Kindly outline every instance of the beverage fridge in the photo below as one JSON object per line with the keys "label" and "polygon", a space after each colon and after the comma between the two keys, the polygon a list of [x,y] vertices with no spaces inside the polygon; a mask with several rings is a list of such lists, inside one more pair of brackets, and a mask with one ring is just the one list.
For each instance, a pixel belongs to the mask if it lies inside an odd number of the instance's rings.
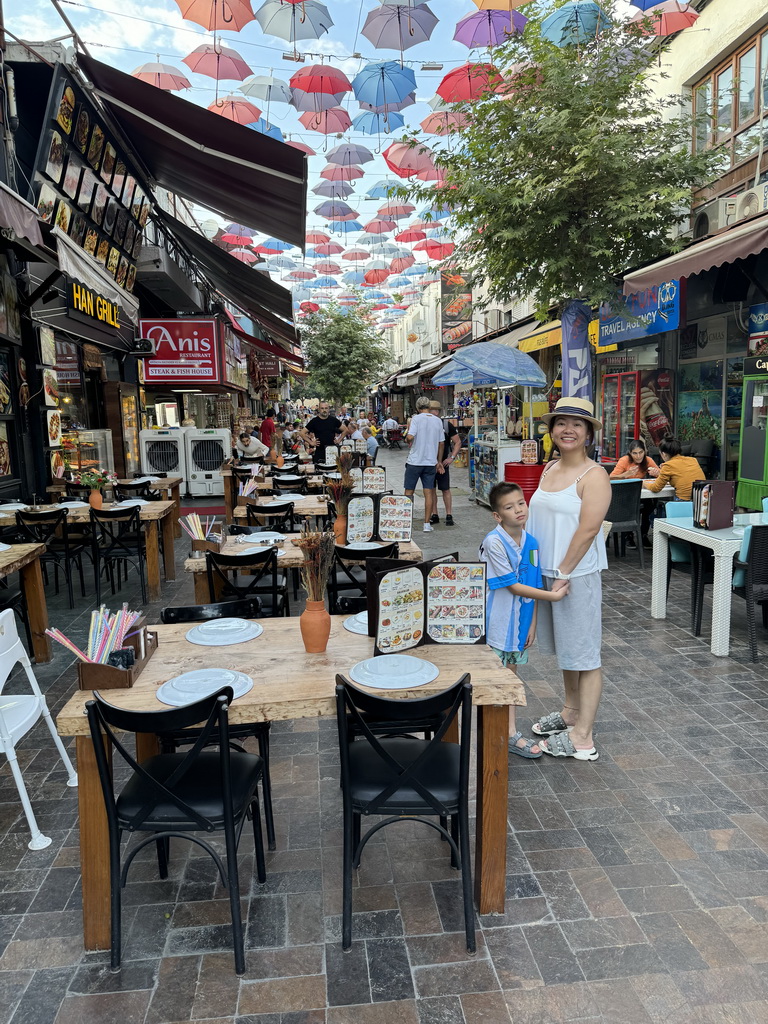
{"label": "beverage fridge", "polygon": [[114,468],[118,478],[129,478],[140,471],[139,432],[142,426],[141,419],[141,407],[138,385],[108,381],[103,384],[105,409],[108,426],[112,432],[114,455]]}
{"label": "beverage fridge", "polygon": [[747,509],[761,510],[763,497],[768,495],[768,373],[768,356],[758,356],[744,360],[741,430],[739,450],[739,466],[736,504]]}
{"label": "beverage fridge", "polygon": [[604,375],[602,389],[602,416],[603,420],[602,455],[604,461],[615,461],[628,452],[631,441],[642,439],[648,449],[655,448],[664,435],[671,432],[674,419],[672,372],[666,369],[659,369],[609,373]]}

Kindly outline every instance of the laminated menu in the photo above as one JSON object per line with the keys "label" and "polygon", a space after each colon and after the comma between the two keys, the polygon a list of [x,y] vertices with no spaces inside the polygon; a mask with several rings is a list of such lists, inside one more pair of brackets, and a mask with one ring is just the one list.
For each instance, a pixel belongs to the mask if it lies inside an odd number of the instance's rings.
{"label": "laminated menu", "polygon": [[363,494],[350,499],[347,511],[347,543],[364,542],[374,539],[385,541],[410,541],[412,536],[413,506],[412,500],[404,495],[382,494]]}
{"label": "laminated menu", "polygon": [[476,644],[485,641],[485,563],[444,561],[436,564],[431,562],[399,566],[377,575],[377,605],[375,643],[375,654],[401,653],[425,643],[448,644]]}
{"label": "laminated menu", "polygon": [[354,490],[369,494],[383,493],[386,489],[386,470],[382,467],[367,467],[363,470],[356,468],[349,470],[349,474],[352,481]]}
{"label": "laminated menu", "polygon": [[349,470],[349,475],[352,482],[353,489],[358,490],[362,490],[362,470],[359,468],[353,468]]}
{"label": "laminated menu", "polygon": [[333,463],[335,464],[338,459],[339,453],[339,448],[335,445],[330,445],[325,448],[324,464],[327,465]]}
{"label": "laminated menu", "polygon": [[695,527],[712,530],[725,529],[733,527],[735,488],[734,481],[712,480],[714,481],[697,481],[692,484],[693,523]]}
{"label": "laminated menu", "polygon": [[366,454],[367,450],[366,441],[363,439],[357,439],[353,441],[354,447],[354,451],[358,453]]}

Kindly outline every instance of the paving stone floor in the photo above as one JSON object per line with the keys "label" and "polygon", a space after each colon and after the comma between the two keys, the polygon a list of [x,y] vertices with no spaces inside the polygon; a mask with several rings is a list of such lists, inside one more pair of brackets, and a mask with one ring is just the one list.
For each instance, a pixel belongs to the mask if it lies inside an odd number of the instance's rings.
{"label": "paving stone floor", "polygon": [[[41,827],[54,841],[45,851],[32,852],[6,763],[0,764],[0,1024],[168,1024],[188,1020],[239,1024],[591,1024],[719,1024],[768,1022],[768,768],[766,644],[761,634],[761,663],[748,662],[743,602],[734,600],[732,656],[718,660],[688,629],[688,579],[674,574],[668,620],[649,619],[650,574],[632,550],[605,573],[605,691],[596,736],[601,758],[596,764],[512,758],[508,822],[508,900],[505,914],[479,920],[477,957],[468,958],[462,941],[459,881],[439,840],[411,825],[385,830],[369,847],[356,880],[353,950],[343,955],[340,945],[340,816],[335,727],[328,719],[275,724],[272,757],[279,848],[268,856],[266,885],[252,881],[252,850],[244,834],[240,863],[247,928],[247,973],[236,979],[229,950],[228,904],[207,858],[173,843],[171,878],[160,882],[151,856],[136,861],[124,894],[124,966],[120,975],[110,974],[104,954],[82,952],[76,798],[40,726],[23,742],[20,756]],[[418,537],[429,554],[454,550],[471,557],[492,522],[488,511],[468,503],[464,473],[455,473],[457,527]],[[557,708],[560,687],[553,661],[535,653],[524,670],[530,705],[519,714],[525,728],[538,713]],[[72,693],[75,671],[62,648],[37,672],[54,712]],[[70,612],[61,598],[50,597],[51,621],[76,636],[85,632],[91,597]],[[191,583],[180,570],[178,582],[165,586],[162,604],[191,602]],[[396,486],[405,453],[382,453]],[[187,544],[176,543],[179,570]],[[132,585],[122,595],[136,601]]]}

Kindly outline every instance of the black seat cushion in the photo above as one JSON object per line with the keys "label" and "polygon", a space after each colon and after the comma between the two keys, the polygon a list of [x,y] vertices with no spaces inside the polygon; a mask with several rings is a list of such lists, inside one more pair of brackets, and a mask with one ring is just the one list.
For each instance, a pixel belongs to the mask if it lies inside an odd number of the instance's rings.
{"label": "black seat cushion", "polygon": [[[350,793],[355,810],[361,809],[392,783],[392,771],[367,741],[354,741],[350,746]],[[443,742],[433,746],[434,754],[418,772],[419,781],[452,813],[458,810],[460,753],[459,744]],[[380,738],[381,745],[403,768],[412,765],[431,741],[406,737]],[[412,785],[407,784],[395,793],[379,808],[394,813],[436,813]]]}
{"label": "black seat cushion", "polygon": [[[201,814],[211,819],[217,829],[223,826],[223,809],[220,774],[220,754],[216,751],[203,750],[191,765],[181,782],[174,787],[177,796],[194,807]],[[236,820],[240,817],[250,802],[263,768],[263,761],[258,755],[233,752],[230,753],[233,807]],[[158,797],[158,791],[135,773],[129,780],[117,799],[117,812],[122,827],[146,805]],[[159,801],[147,818],[142,828],[169,828],[198,831],[200,826],[191,822],[181,809],[168,799],[161,796]],[[142,763],[142,768],[160,782],[170,777],[187,755],[183,754],[160,754]]]}

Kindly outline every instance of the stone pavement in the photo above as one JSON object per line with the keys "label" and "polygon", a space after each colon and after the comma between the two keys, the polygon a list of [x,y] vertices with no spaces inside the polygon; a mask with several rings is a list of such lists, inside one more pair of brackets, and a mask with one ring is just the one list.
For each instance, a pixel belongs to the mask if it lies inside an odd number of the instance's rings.
{"label": "stone pavement", "polygon": [[[252,881],[252,850],[244,833],[240,868],[247,921],[247,974],[236,979],[229,948],[228,905],[208,859],[180,842],[172,844],[171,878],[160,882],[152,855],[136,861],[124,894],[124,965],[121,975],[110,974],[104,953],[84,954],[81,946],[77,804],[40,726],[23,742],[22,763],[41,827],[54,841],[44,852],[27,851],[27,835],[6,762],[0,760],[0,1024],[170,1024],[182,1021],[253,1024],[594,1024],[719,1024],[768,1022],[768,742],[760,727],[768,720],[764,641],[758,666],[748,662],[743,602],[734,600],[733,656],[717,660],[688,630],[688,579],[673,575],[669,617],[664,623],[649,619],[650,575],[632,550],[605,573],[605,693],[595,738],[602,757],[595,763],[512,758],[508,824],[507,913],[479,921],[477,957],[469,958],[463,947],[459,883],[440,840],[412,825],[384,831],[370,844],[357,877],[353,950],[343,955],[340,946],[340,817],[335,726],[329,719],[275,724],[273,762],[278,849],[268,856],[266,885]],[[455,472],[457,526],[415,536],[429,555],[454,550],[469,558],[493,522],[488,511],[469,503],[464,473]],[[559,707],[560,683],[553,661],[534,653],[524,672],[530,705],[519,714],[524,729],[537,714]],[[75,678],[68,654],[59,647],[52,663],[37,670],[54,712],[71,694]],[[68,611],[61,597],[50,600],[52,622],[75,635],[85,632],[90,602]],[[164,603],[192,602],[191,582],[179,571],[179,580],[165,588]],[[405,453],[381,453],[398,491]],[[178,541],[179,567],[187,545]],[[132,585],[122,595],[136,602]]]}

